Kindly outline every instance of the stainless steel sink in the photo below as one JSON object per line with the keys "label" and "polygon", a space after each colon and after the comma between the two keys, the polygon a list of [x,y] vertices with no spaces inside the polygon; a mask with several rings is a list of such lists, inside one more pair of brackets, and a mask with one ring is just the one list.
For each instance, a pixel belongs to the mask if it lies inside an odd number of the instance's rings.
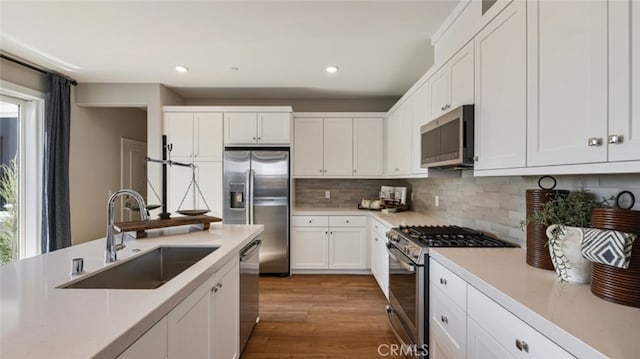
{"label": "stainless steel sink", "polygon": [[74,282],[63,285],[59,288],[115,289],[154,289],[159,287],[211,253],[218,247],[167,247],[158,248],[133,259],[119,263],[103,271]]}

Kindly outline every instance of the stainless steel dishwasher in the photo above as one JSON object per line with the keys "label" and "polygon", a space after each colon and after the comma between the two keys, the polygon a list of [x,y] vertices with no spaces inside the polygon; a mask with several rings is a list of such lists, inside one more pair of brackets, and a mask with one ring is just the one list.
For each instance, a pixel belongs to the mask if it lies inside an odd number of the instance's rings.
{"label": "stainless steel dishwasher", "polygon": [[244,350],[252,331],[259,319],[259,253],[262,242],[258,238],[245,247],[240,252],[240,353]]}

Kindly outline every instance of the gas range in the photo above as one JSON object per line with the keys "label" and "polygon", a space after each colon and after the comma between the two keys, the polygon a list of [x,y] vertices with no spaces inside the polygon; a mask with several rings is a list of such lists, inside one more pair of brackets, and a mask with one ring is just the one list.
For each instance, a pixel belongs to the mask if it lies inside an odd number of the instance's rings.
{"label": "gas range", "polygon": [[473,230],[468,228],[456,226],[402,226],[392,229],[387,233],[387,237],[393,245],[414,261],[419,265],[424,265],[427,259],[428,247],[514,247],[516,246],[508,242],[490,237],[481,232]]}

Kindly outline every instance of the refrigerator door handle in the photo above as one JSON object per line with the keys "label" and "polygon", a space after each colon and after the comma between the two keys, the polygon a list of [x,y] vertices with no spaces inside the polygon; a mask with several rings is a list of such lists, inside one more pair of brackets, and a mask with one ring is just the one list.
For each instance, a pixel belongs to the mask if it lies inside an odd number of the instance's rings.
{"label": "refrigerator door handle", "polygon": [[249,170],[250,177],[249,194],[249,200],[250,220],[250,224],[254,224],[254,181],[255,171],[251,169],[252,170]]}
{"label": "refrigerator door handle", "polygon": [[251,170],[247,170],[246,173],[246,190],[249,195],[248,201],[249,200],[248,206],[245,209],[245,220],[247,225],[250,224],[250,211],[252,211],[252,189],[250,185]]}

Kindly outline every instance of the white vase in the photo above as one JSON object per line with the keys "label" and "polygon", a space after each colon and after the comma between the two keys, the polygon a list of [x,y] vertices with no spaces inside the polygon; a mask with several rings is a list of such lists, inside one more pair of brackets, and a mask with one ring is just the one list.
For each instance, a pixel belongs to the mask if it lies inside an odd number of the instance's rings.
{"label": "white vase", "polygon": [[[583,257],[581,251],[581,245],[583,237],[583,232],[582,228],[565,226],[552,225],[547,228],[546,233],[549,240],[549,250],[554,267],[560,281],[567,282],[589,284],[591,281],[591,275],[592,263]],[[553,232],[557,232],[555,238]]]}

